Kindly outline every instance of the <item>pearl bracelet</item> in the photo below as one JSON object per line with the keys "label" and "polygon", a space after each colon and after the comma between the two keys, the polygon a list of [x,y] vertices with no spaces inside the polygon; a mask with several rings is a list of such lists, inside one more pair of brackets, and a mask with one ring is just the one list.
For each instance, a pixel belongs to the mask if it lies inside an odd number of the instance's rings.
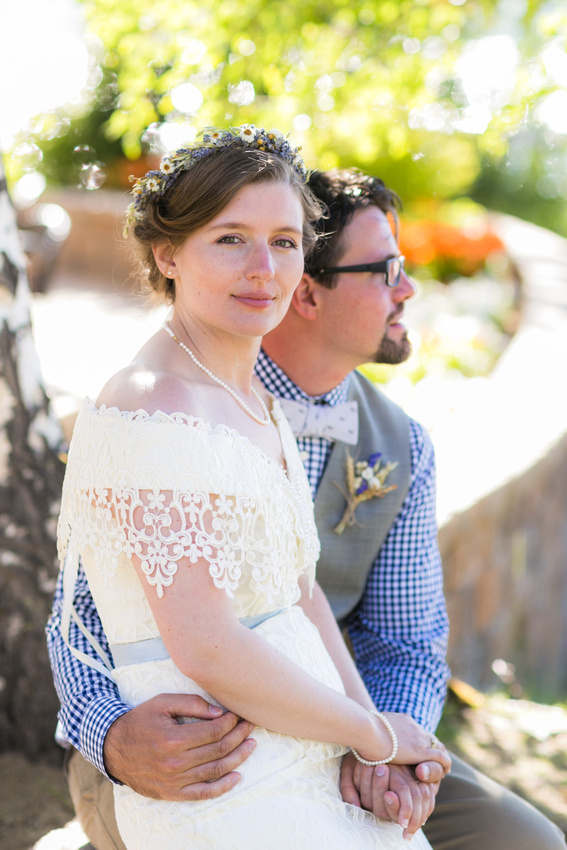
{"label": "pearl bracelet", "polygon": [[354,747],[350,747],[351,752],[359,762],[367,766],[375,766],[390,763],[396,757],[398,750],[398,741],[397,736],[393,727],[389,720],[380,712],[375,709],[371,709],[370,713],[378,717],[385,726],[390,736],[392,743],[392,751],[389,757],[384,759],[373,761],[365,759],[361,756]]}

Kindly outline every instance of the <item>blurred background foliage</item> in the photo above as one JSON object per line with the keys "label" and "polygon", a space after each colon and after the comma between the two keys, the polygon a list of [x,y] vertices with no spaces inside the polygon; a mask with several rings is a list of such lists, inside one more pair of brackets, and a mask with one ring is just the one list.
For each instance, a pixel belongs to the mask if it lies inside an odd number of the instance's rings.
{"label": "blurred background foliage", "polygon": [[186,142],[200,126],[249,123],[289,130],[294,142],[302,144],[308,165],[324,168],[353,165],[380,175],[402,195],[409,214],[427,199],[429,216],[436,217],[435,203],[466,196],[493,209],[511,212],[567,235],[567,8],[562,0],[291,0],[283,4],[262,0],[226,0],[205,4],[196,0],[77,0],[84,16],[90,78],[79,101],[39,115],[14,141],[7,166],[12,183],[33,165],[50,183],[124,188],[128,174],[146,171],[148,157]]}
{"label": "blurred background foliage", "polygon": [[[493,228],[487,209],[513,214],[567,235],[567,7],[564,0],[289,0],[285,4],[261,0],[226,0],[205,4],[196,0],[50,0],[51,5],[66,3],[81,16],[84,82],[79,95],[34,117],[10,142],[6,167],[16,202],[27,203],[46,185],[126,190],[130,174],[138,176],[157,164],[162,153],[193,139],[199,127],[251,123],[288,132],[293,142],[302,145],[307,166],[324,168],[355,166],[381,176],[405,201],[399,242],[411,274],[419,280],[421,296],[410,308],[415,357],[396,369],[397,382],[488,375],[518,325],[520,283]],[[389,367],[371,366],[369,377],[387,383],[393,379]]]}

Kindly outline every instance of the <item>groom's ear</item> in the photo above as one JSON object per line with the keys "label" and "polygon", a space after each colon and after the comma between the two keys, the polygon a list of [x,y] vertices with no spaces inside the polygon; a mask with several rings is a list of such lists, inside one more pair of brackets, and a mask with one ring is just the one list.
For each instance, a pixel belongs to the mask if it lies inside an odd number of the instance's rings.
{"label": "groom's ear", "polygon": [[312,321],[317,318],[320,302],[320,291],[321,287],[317,284],[311,275],[304,273],[299,283],[292,296],[291,305],[298,315],[307,320]]}

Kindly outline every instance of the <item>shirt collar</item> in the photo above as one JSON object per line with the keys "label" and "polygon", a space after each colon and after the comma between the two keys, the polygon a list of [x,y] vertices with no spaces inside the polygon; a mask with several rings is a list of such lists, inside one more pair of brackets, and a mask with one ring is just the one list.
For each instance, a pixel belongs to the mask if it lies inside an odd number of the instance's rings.
{"label": "shirt collar", "polygon": [[325,394],[315,397],[309,396],[287,376],[283,370],[261,348],[255,367],[255,372],[268,391],[279,397],[315,403],[334,405],[345,403],[348,399],[348,392],[350,384],[350,376],[347,375],[343,381]]}

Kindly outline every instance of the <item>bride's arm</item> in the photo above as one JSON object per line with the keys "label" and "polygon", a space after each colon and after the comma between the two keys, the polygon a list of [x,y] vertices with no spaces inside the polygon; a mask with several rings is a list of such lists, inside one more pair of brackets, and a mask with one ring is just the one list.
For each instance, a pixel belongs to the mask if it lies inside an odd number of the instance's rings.
{"label": "bride's arm", "polygon": [[[372,702],[362,704],[323,685],[270,645],[260,634],[241,625],[235,615],[230,600],[225,592],[215,587],[205,560],[194,563],[183,560],[178,563],[172,586],[165,588],[163,597],[159,598],[154,588],[149,585],[139,563],[136,565],[161,635],[174,661],[181,671],[205,689],[221,704],[257,725],[285,734],[356,747],[365,758],[376,760],[388,757],[391,751],[391,740],[383,724],[368,712]],[[421,730],[400,744],[401,757],[409,764],[428,759],[443,760],[443,754],[428,747],[431,736]]]}
{"label": "bride's arm", "polygon": [[258,633],[241,625],[225,592],[214,586],[206,561],[200,560],[194,564],[179,560],[172,586],[165,588],[161,599],[150,585],[140,567],[136,565],[162,638],[175,663],[183,673],[194,680],[224,706],[257,725],[290,735],[358,747],[371,741],[372,758],[387,758],[391,744],[388,734],[362,706],[317,681],[272,646]]}
{"label": "bride's arm", "polygon": [[[439,778],[436,783],[436,789],[430,793],[428,783],[418,782],[410,763],[391,765],[387,774],[389,781],[377,778],[373,769],[364,768],[350,756],[343,761],[341,772],[341,791],[345,800],[359,806],[363,800],[363,805],[371,809],[381,818],[391,819],[404,827],[404,838],[409,838],[416,832],[433,811]],[[374,706],[343,639],[327,599],[321,587],[316,583],[311,596],[308,591],[307,580],[304,575],[300,581],[302,596],[300,603],[306,614],[317,627],[330,654],[341,675],[347,695],[368,708]],[[404,741],[408,735],[413,735],[416,730],[423,731],[411,716],[388,713],[387,717],[394,727],[400,741]],[[397,809],[388,810],[383,796],[386,791],[390,791],[390,801],[393,791],[397,801]],[[450,762],[441,766],[443,773],[447,773],[450,766]]]}
{"label": "bride's arm", "polygon": [[375,708],[371,698],[343,639],[327,599],[320,585],[316,581],[312,594],[309,593],[307,576],[303,575],[300,580],[302,595],[299,603],[308,617],[318,629],[329,653],[341,676],[347,695],[369,710]]}
{"label": "bride's arm", "polygon": [[[309,593],[305,574],[300,580],[302,595],[299,603],[309,618],[317,627],[328,651],[341,676],[346,693],[351,699],[368,709],[373,709],[374,705],[340,632],[331,608],[321,587],[316,582],[312,594]],[[425,738],[430,743],[433,737],[425,730],[409,715],[390,713],[385,714],[395,729],[400,746],[394,764],[413,765],[420,763],[422,759],[412,760],[413,747]],[[446,754],[441,762],[444,774],[449,771],[451,763]],[[435,757],[432,761],[440,761]]]}
{"label": "bride's arm", "polygon": [[[390,819],[404,827],[404,839],[415,833],[435,808],[435,797],[441,776],[449,770],[450,762],[441,766],[442,772],[439,777],[436,770],[435,790],[426,782],[419,782],[411,765],[407,763],[390,765],[387,775],[389,779],[385,781],[377,777],[371,768],[363,768],[349,755],[343,762],[341,770],[341,792],[345,801],[370,808],[380,818]],[[343,639],[328,601],[321,587],[316,583],[311,596],[308,591],[307,580],[304,575],[300,581],[302,593],[300,604],[311,621],[317,626],[329,653],[341,675],[347,694],[362,705],[372,708],[372,702],[361,677]],[[400,742],[420,728],[414,719],[408,715],[387,713],[387,717],[395,728]],[[384,797],[385,791],[396,797],[397,808],[388,810]]]}

